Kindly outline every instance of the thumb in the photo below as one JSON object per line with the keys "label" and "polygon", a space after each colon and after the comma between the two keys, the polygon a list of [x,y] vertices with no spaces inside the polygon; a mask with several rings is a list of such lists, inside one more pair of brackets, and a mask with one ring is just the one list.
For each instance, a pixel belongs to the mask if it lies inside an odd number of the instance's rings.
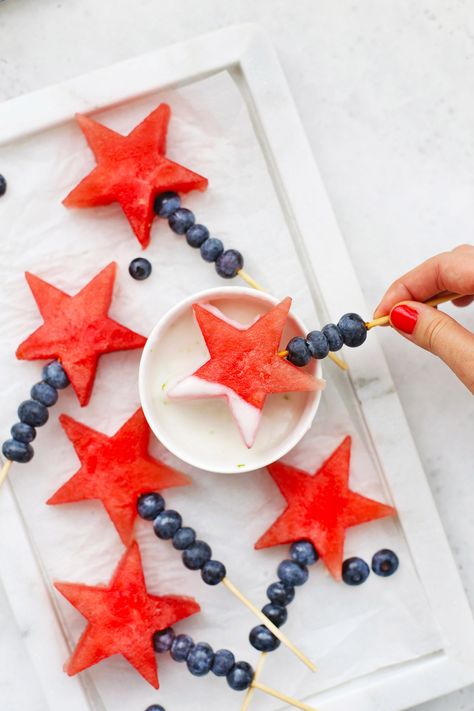
{"label": "thumb", "polygon": [[440,357],[453,371],[469,390],[474,394],[474,335],[445,313],[425,304],[410,301],[398,304],[390,311],[390,324],[412,342]]}

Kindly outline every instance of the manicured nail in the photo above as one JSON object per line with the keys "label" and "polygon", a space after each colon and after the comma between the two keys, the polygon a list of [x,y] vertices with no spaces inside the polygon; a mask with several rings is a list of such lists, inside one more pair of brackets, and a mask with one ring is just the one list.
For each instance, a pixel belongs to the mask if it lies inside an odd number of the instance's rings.
{"label": "manicured nail", "polygon": [[393,308],[390,314],[390,321],[395,328],[407,334],[412,334],[415,328],[419,313],[414,309],[404,304],[401,304]]}

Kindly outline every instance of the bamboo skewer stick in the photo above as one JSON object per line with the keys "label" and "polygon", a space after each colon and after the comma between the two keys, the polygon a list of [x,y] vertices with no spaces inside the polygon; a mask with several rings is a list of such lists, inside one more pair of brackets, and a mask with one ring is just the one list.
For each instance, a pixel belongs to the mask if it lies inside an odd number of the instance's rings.
{"label": "bamboo skewer stick", "polygon": [[8,475],[12,462],[11,460],[6,460],[3,465],[1,470],[0,471],[0,488],[8,476]]}
{"label": "bamboo skewer stick", "polygon": [[264,287],[262,286],[249,275],[242,269],[240,269],[237,273],[242,279],[252,287],[263,292],[265,291]]}
{"label": "bamboo skewer stick", "polygon": [[261,610],[257,608],[254,604],[243,595],[227,577],[223,577],[222,584],[249,609],[286,647],[312,671],[316,672],[316,667],[312,661],[308,658],[288,639],[284,633],[269,620]]}
{"label": "bamboo skewer stick", "polygon": [[255,672],[254,678],[252,684],[247,691],[245,698],[240,711],[247,711],[254,694],[255,690],[254,684],[258,681],[261,675],[268,653],[262,652],[260,655],[259,660],[256,667]]}
{"label": "bamboo skewer stick", "polygon": [[[460,298],[461,295],[450,292],[440,294],[422,303],[433,307],[456,299],[456,298]],[[367,329],[369,330],[374,327],[386,325],[390,324],[390,319],[389,315],[386,315],[370,321],[365,324]]]}
{"label": "bamboo skewer stick", "polygon": [[305,703],[295,699],[280,692],[266,685],[254,680],[252,683],[251,687],[259,690],[278,699],[303,711],[318,711],[315,708]]}

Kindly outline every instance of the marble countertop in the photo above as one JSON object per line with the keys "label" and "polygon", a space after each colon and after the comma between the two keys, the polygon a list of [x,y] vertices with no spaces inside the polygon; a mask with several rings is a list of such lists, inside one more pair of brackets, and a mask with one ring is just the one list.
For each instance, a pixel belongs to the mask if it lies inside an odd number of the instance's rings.
{"label": "marble countertop", "polygon": [[[216,0],[181,0],[178,4],[145,0],[67,0],[5,0],[0,3],[0,101],[150,50],[234,23],[253,21],[264,27],[274,42],[369,304],[375,305],[389,282],[424,258],[464,242],[474,242],[474,88],[474,3],[463,0],[418,1],[333,0],[238,0],[225,4]],[[438,360],[387,331],[381,341],[424,465],[468,595],[474,607],[474,566],[471,559],[474,524],[472,485],[474,453],[474,399]],[[417,707],[417,711],[471,711],[474,707],[474,687]],[[474,308],[458,314],[467,327],[474,331]]]}

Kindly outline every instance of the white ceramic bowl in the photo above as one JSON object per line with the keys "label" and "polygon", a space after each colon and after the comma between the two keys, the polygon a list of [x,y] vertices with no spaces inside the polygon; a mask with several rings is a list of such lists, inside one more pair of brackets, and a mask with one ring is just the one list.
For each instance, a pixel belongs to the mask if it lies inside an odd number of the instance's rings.
{"label": "white ceramic bowl", "polygon": [[[231,318],[248,324],[280,300],[250,288],[224,287],[206,290],[189,296],[166,313],[153,329],[144,348],[139,368],[139,388],[142,407],[151,429],[163,445],[179,458],[196,467],[213,472],[232,473],[255,470],[279,459],[295,446],[311,426],[320,401],[321,392],[274,394],[268,396],[263,409],[263,415],[254,445],[249,450],[245,445],[225,399],[172,400],[167,398],[167,389],[186,376],[191,374],[208,359],[209,354],[199,328],[194,320],[192,308],[193,303],[211,303]],[[282,348],[292,336],[307,334],[307,328],[291,311],[283,333]],[[318,378],[322,376],[321,362],[312,360],[309,367]]]}

